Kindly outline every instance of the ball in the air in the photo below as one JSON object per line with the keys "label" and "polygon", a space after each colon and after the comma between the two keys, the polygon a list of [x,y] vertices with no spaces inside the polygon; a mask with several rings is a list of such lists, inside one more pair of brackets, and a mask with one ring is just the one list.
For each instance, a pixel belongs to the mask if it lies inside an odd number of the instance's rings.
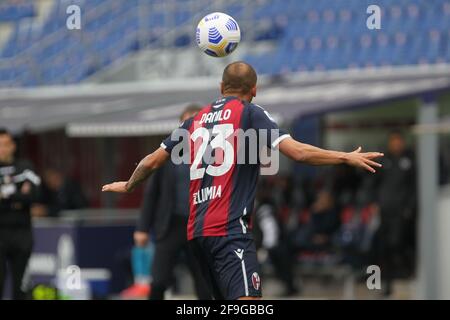
{"label": "ball in the air", "polygon": [[198,24],[196,32],[196,41],[200,49],[207,54],[214,57],[223,57],[229,55],[235,50],[239,43],[241,38],[241,35],[239,26],[235,19],[228,15],[220,12],[214,12],[202,18]]}

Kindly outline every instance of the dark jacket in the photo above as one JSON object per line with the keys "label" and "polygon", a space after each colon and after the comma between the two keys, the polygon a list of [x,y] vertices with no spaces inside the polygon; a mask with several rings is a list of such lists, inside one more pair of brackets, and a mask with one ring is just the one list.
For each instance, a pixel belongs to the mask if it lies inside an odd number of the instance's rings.
{"label": "dark jacket", "polygon": [[148,232],[150,231],[156,241],[161,240],[166,235],[169,228],[174,211],[175,204],[174,197],[176,178],[175,166],[171,161],[167,161],[165,165],[160,168],[150,179],[147,184],[144,191],[142,208],[137,225],[137,231]]}
{"label": "dark jacket", "polygon": [[57,217],[62,210],[72,210],[85,208],[89,206],[89,203],[82,191],[82,190],[79,184],[71,179],[65,178],[63,184],[59,190],[52,190],[44,183],[42,186],[42,199],[43,203],[47,205],[48,211],[48,216],[53,217]]}
{"label": "dark jacket", "polygon": [[416,190],[415,163],[414,154],[410,151],[406,151],[400,156],[396,156],[386,153],[384,157],[381,161],[383,168],[377,175],[378,183],[378,201],[382,216],[394,218],[412,214],[416,205]]}
{"label": "dark jacket", "polygon": [[[41,179],[33,172],[32,167],[27,161],[15,161],[10,164],[0,163],[0,227],[18,227],[31,228],[30,206],[36,202],[40,202],[40,185]],[[22,188],[25,183],[29,183],[30,189],[25,193],[22,192]]]}

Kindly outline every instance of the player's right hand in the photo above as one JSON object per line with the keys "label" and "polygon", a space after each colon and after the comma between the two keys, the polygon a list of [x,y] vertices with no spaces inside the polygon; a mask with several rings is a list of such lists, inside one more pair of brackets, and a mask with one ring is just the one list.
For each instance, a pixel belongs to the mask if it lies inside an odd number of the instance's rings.
{"label": "player's right hand", "polygon": [[137,231],[135,231],[133,237],[134,235],[134,241],[136,246],[141,247],[143,247],[147,245],[149,238],[149,236],[147,232]]}
{"label": "player's right hand", "polygon": [[110,184],[107,184],[102,187],[102,192],[108,192],[125,193],[129,192],[126,187],[127,183],[127,181],[122,181],[118,182],[114,182]]}
{"label": "player's right hand", "polygon": [[361,152],[362,148],[358,147],[355,151],[346,154],[346,163],[349,165],[362,168],[370,172],[374,173],[377,171],[373,168],[380,168],[383,166],[379,163],[372,160],[378,158],[385,156],[383,153],[375,152],[369,152],[363,153]]}

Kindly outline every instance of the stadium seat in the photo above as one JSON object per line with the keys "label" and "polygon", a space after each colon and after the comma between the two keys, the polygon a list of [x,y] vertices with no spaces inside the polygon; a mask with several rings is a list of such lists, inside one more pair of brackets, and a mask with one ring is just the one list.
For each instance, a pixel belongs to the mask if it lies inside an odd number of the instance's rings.
{"label": "stadium seat", "polygon": [[[246,10],[245,5],[238,2],[224,3],[222,10],[229,13],[242,24],[243,36],[248,41],[273,43],[273,50],[268,54],[251,53],[244,56],[262,73],[274,75],[287,72],[306,70],[329,70],[356,67],[364,68],[378,66],[450,62],[450,0],[403,0],[395,1],[381,0],[376,3],[382,8],[382,30],[368,30],[366,26],[366,8],[373,2],[368,0],[338,0],[334,1],[320,0],[258,0],[251,11]],[[0,50],[0,57],[16,59],[24,53],[36,61],[35,65],[52,65],[50,72],[38,72],[39,77],[25,77],[6,68],[0,70],[0,83],[13,83],[25,86],[50,84],[59,82],[72,83],[83,81],[86,77],[131,53],[150,45],[154,48],[161,46],[184,47],[193,45],[193,35],[189,33],[192,22],[196,19],[202,3],[195,3],[185,0],[175,0],[168,5],[162,0],[148,1],[133,0],[112,2],[101,0],[90,0],[84,16],[83,36],[78,38],[65,28],[65,7],[62,1],[55,1],[46,19],[39,23],[34,19],[36,12],[33,2],[24,0],[0,5],[0,21],[10,21],[14,29]],[[161,41],[171,30],[179,30],[170,41]],[[81,44],[82,52],[73,50],[73,42]],[[60,65],[53,65],[54,60],[66,61]],[[34,42],[40,44],[38,49],[33,49]]]}

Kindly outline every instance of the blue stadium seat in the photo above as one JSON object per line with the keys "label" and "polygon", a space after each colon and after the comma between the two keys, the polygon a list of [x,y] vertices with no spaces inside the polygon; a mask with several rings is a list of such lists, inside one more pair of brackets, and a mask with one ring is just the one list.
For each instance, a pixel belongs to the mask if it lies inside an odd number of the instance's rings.
{"label": "blue stadium seat", "polygon": [[16,1],[11,3],[5,2],[0,3],[0,22],[16,21],[23,18],[32,17],[35,15],[35,10],[33,2],[29,0],[23,0],[21,1]]}
{"label": "blue stadium seat", "polygon": [[[368,30],[366,26],[366,10],[373,0],[257,0],[250,11],[246,10],[245,3],[234,2],[230,4],[224,3],[223,10],[242,22],[243,39],[272,43],[273,50],[262,54],[249,54],[244,58],[253,64],[261,74],[276,74],[306,70],[325,70],[392,65],[450,62],[450,0],[379,0],[375,3],[382,8],[382,30]],[[36,13],[32,0],[24,0],[0,5],[0,21],[12,21],[13,31],[0,50],[0,57],[19,57],[23,54],[35,61],[36,70],[30,73],[28,69],[5,67],[0,69],[0,83],[11,83],[28,86],[43,84],[70,83],[79,82],[101,69],[132,52],[149,45],[158,46],[184,47],[193,45],[192,36],[188,29],[178,34],[170,44],[160,40],[170,31],[180,26],[190,26],[198,16],[198,6],[184,0],[174,0],[168,3],[163,0],[131,0],[123,1],[89,0],[88,9],[84,13],[83,32],[69,31],[65,28],[66,2],[55,0],[47,19],[40,25],[31,22]],[[252,30],[248,31],[248,25],[253,25]]]}

